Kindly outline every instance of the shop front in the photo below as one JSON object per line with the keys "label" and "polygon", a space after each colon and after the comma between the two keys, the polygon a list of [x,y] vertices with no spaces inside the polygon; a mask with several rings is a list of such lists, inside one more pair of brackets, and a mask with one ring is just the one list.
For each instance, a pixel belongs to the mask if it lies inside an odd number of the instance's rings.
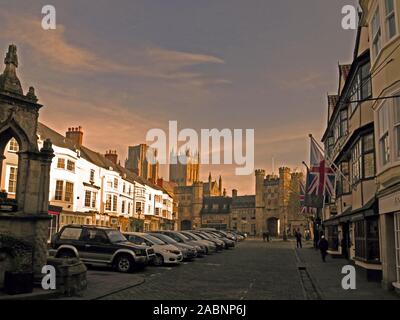
{"label": "shop front", "polygon": [[395,288],[400,290],[400,185],[397,185],[397,188],[393,188],[379,195],[380,228],[380,234],[383,275],[382,284],[384,288],[389,289]]}

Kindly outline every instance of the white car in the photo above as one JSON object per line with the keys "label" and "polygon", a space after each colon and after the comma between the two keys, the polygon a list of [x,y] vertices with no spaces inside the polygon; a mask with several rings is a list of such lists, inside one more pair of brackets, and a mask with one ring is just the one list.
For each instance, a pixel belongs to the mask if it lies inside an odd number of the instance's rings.
{"label": "white car", "polygon": [[124,236],[131,242],[142,245],[144,244],[151,247],[154,251],[156,255],[152,263],[156,266],[161,266],[165,264],[179,264],[183,259],[183,254],[178,248],[171,244],[167,244],[159,239],[149,234],[134,232],[136,233],[124,233]]}

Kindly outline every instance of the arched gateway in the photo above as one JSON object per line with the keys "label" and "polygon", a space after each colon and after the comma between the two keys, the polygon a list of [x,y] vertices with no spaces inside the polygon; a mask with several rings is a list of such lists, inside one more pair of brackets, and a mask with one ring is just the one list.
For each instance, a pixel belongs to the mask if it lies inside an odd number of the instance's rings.
{"label": "arched gateway", "polygon": [[279,236],[279,219],[274,217],[272,218],[270,218],[266,221],[267,225],[267,229],[271,236],[275,236],[273,237]]}
{"label": "arched gateway", "polygon": [[[3,192],[0,201],[0,253],[5,263],[0,263],[0,288],[5,272],[15,270],[7,270],[7,266],[13,265],[13,269],[21,268],[28,269],[34,272],[35,276],[40,276],[42,267],[46,265],[47,253],[47,240],[49,220],[48,209],[49,181],[50,167],[53,156],[52,144],[49,140],[44,142],[43,146],[39,151],[37,132],[39,110],[42,106],[38,103],[32,86],[24,96],[24,94],[16,72],[18,65],[17,49],[15,45],[10,45],[4,61],[5,65],[4,71],[0,76],[0,176],[5,148],[11,138],[15,138],[19,145],[16,196],[13,200],[7,198],[7,194]],[[14,252],[13,244],[19,244],[21,240],[30,245],[32,252],[27,251],[26,256],[22,257]],[[14,203],[14,206],[6,206],[5,203]]]}

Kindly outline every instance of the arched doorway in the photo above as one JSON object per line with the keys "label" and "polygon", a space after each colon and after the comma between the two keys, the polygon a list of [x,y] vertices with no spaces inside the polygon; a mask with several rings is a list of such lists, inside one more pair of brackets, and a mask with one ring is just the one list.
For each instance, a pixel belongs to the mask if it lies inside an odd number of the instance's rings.
{"label": "arched doorway", "polygon": [[275,236],[273,237],[279,236],[279,219],[274,217],[273,218],[269,218],[266,223],[267,223],[267,229],[271,236]]}
{"label": "arched doorway", "polygon": [[189,220],[183,220],[181,223],[181,230],[191,230],[192,228],[192,222]]}

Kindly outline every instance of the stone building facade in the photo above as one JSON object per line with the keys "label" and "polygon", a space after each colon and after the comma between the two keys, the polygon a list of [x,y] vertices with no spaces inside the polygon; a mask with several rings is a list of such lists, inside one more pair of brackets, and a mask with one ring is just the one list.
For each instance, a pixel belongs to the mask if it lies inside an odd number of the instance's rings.
{"label": "stone building facade", "polygon": [[139,176],[154,183],[157,183],[159,175],[159,163],[154,161],[156,163],[152,163],[147,159],[155,159],[157,155],[157,151],[144,144],[140,144],[140,145],[128,147],[128,157],[125,162],[125,168],[133,172]]}
{"label": "stone building facade", "polygon": [[188,150],[183,154],[176,154],[172,152],[170,156],[169,175],[169,181],[175,183],[179,186],[190,186],[199,181],[200,168],[199,159],[199,154],[193,154]]}
{"label": "stone building facade", "polygon": [[273,236],[293,235],[295,231],[300,230],[303,234],[308,228],[308,221],[306,216],[301,214],[300,201],[300,183],[303,179],[302,173],[291,172],[291,168],[283,167],[279,169],[279,176],[273,175],[265,175],[265,170],[256,170],[255,174],[256,178],[256,193],[255,197],[256,223],[256,234],[260,235],[262,232],[267,231]]}

